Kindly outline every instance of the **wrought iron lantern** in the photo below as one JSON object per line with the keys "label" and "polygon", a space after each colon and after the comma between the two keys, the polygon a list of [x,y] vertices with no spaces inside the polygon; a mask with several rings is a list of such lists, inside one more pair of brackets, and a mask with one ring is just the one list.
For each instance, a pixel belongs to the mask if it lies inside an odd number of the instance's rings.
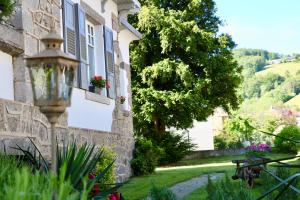
{"label": "wrought iron lantern", "polygon": [[70,107],[72,90],[76,72],[79,62],[75,59],[69,56],[62,51],[61,50],[61,45],[64,41],[52,28],[51,32],[41,39],[42,43],[45,45],[45,49],[36,55],[27,58],[27,65],[29,69],[30,77],[32,83],[32,87],[34,100],[34,105],[40,107],[40,111],[46,116],[51,125],[51,150],[52,170],[56,172],[56,141],[55,126],[59,118],[65,111],[66,107]]}

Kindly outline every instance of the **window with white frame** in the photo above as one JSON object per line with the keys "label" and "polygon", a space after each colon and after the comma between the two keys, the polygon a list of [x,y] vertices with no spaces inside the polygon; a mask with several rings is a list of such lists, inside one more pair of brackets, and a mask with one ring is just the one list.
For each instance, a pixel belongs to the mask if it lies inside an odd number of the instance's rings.
{"label": "window with white frame", "polygon": [[87,23],[87,38],[88,38],[87,42],[88,56],[88,72],[89,70],[88,77],[89,75],[88,80],[91,80],[92,77],[96,75],[96,71],[95,54],[95,29],[94,25],[88,22]]}
{"label": "window with white frame", "polygon": [[91,78],[96,75],[100,75],[107,80],[107,90],[103,90],[102,95],[106,95],[112,99],[116,98],[115,85],[115,71],[113,39],[113,32],[110,28],[100,25],[96,25],[88,20],[85,12],[80,5],[75,3],[71,0],[62,0],[63,4],[63,32],[65,41],[64,47],[65,52],[77,58],[80,62],[77,75],[78,87],[88,90],[89,88]]}

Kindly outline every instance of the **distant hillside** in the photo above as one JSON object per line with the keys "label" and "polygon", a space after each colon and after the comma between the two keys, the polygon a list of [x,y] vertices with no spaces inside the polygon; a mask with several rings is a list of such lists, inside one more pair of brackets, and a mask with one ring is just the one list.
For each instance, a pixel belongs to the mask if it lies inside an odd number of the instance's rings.
{"label": "distant hillside", "polygon": [[283,56],[277,53],[269,52],[265,50],[259,49],[237,49],[233,51],[233,52],[235,60],[237,61],[239,65],[243,67],[243,75],[246,76],[252,76],[256,72],[263,70],[264,68],[270,60],[275,60],[282,59]]}
{"label": "distant hillside", "polygon": [[[238,111],[239,114],[252,118],[258,123],[264,123],[272,106],[297,108],[298,106],[300,110],[300,55],[283,55],[276,53],[272,53],[265,50],[253,49],[238,49],[234,51],[234,58],[243,69],[243,73],[242,74],[244,79],[239,90],[239,92],[243,100]],[[274,64],[267,65],[271,63]]]}
{"label": "distant hillside", "polygon": [[289,107],[295,107],[299,109],[300,109],[300,95],[298,95],[288,101],[283,105],[285,105]]}
{"label": "distant hillside", "polygon": [[278,74],[282,76],[286,76],[290,74],[290,75],[294,75],[299,71],[300,73],[300,62],[290,62],[288,63],[284,63],[269,65],[264,68],[264,70],[257,72],[256,75],[261,76],[261,75],[265,75],[269,73]]}

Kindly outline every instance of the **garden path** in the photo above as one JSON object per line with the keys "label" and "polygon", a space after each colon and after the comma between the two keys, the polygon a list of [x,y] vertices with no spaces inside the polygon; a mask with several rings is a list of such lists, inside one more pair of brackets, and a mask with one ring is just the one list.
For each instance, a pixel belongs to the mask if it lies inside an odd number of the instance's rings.
{"label": "garden path", "polygon": [[220,178],[224,176],[226,174],[222,173],[211,173],[213,174],[208,174],[202,175],[198,177],[193,178],[187,181],[179,183],[175,185],[170,188],[176,196],[177,198],[177,200],[180,200],[187,195],[199,188],[202,187],[207,184],[208,180],[208,176],[210,176],[212,180],[215,180]]}

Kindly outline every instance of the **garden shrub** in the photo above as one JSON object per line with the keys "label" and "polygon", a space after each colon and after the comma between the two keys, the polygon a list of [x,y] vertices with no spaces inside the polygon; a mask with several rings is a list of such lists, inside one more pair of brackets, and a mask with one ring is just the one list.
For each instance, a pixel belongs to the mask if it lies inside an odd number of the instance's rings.
{"label": "garden shrub", "polygon": [[150,191],[150,198],[153,200],[176,200],[176,196],[175,195],[171,190],[166,187],[162,187],[162,188],[157,187],[154,185],[153,185]]}
{"label": "garden shrub", "polygon": [[225,179],[216,182],[212,182],[210,178],[208,179],[208,183],[206,187],[207,195],[207,199],[210,200],[242,200],[240,199],[247,200],[253,200],[254,198],[251,192],[243,182],[235,182],[233,181],[226,175]]}
{"label": "garden shrub", "polygon": [[4,20],[2,19],[9,16],[13,11],[13,7],[15,3],[15,1],[11,0],[1,0],[0,3],[0,21]]}
{"label": "garden shrub", "polygon": [[[96,165],[96,169],[95,170],[96,174],[99,174],[105,170],[107,166],[111,164],[115,159],[116,158],[116,154],[111,150],[107,148],[103,148],[103,155],[97,163]],[[100,181],[100,186],[103,188],[108,188],[109,186],[110,185],[115,183],[116,182],[115,167],[115,163],[107,172]]]}
{"label": "garden shrub", "polygon": [[158,143],[158,146],[164,150],[164,154],[162,154],[159,160],[159,165],[164,165],[172,163],[175,163],[179,161],[187,155],[192,151],[195,145],[194,145],[187,139],[182,134],[178,134],[171,132],[165,132],[161,137],[161,138]]}
{"label": "garden shrub", "polygon": [[0,199],[7,200],[30,200],[53,199],[53,193],[55,190],[57,194],[55,200],[88,200],[88,193],[84,187],[80,192],[74,189],[70,181],[65,181],[63,176],[66,174],[66,168],[61,168],[60,175],[57,179],[52,173],[45,173],[37,171],[33,173],[30,167],[21,162],[7,156],[0,156]]}
{"label": "garden shrub", "polygon": [[300,140],[300,130],[297,126],[293,125],[289,125],[291,126],[287,126],[281,130],[281,132],[277,135],[284,138],[275,137],[274,143],[275,147],[278,152],[287,153],[297,153],[298,149],[298,145],[294,142],[284,139],[285,138],[296,140]]}
{"label": "garden shrub", "polygon": [[[273,177],[268,174],[263,172],[261,175],[260,182],[261,180],[261,188],[262,192],[265,192],[269,190],[273,187],[279,183],[279,182],[274,179]],[[286,168],[276,168],[275,173],[275,175],[284,180],[295,173],[291,170]],[[292,190],[289,189],[285,191],[279,199],[279,200],[283,200],[298,199],[299,195],[295,192]],[[278,189],[267,196],[264,198],[267,200],[274,200],[278,194],[282,189],[285,186],[283,186]],[[298,179],[297,179],[291,184],[297,188],[299,188],[300,185],[298,184],[300,183]]]}
{"label": "garden shrub", "polygon": [[135,149],[133,153],[133,158],[131,162],[131,166],[135,175],[139,176],[140,175],[145,175],[153,173],[157,165],[161,155],[163,154],[163,150],[155,145],[153,143],[151,140],[141,137],[140,138],[136,138],[135,145]]}
{"label": "garden shrub", "polygon": [[229,149],[238,149],[243,147],[243,143],[242,142],[238,136],[233,134],[221,133],[223,134],[216,135],[214,138],[214,146],[216,150]]}
{"label": "garden shrub", "polygon": [[262,157],[267,155],[271,150],[271,146],[268,144],[260,143],[262,144],[254,144],[250,145],[247,149],[247,152],[244,154],[248,157]]}

